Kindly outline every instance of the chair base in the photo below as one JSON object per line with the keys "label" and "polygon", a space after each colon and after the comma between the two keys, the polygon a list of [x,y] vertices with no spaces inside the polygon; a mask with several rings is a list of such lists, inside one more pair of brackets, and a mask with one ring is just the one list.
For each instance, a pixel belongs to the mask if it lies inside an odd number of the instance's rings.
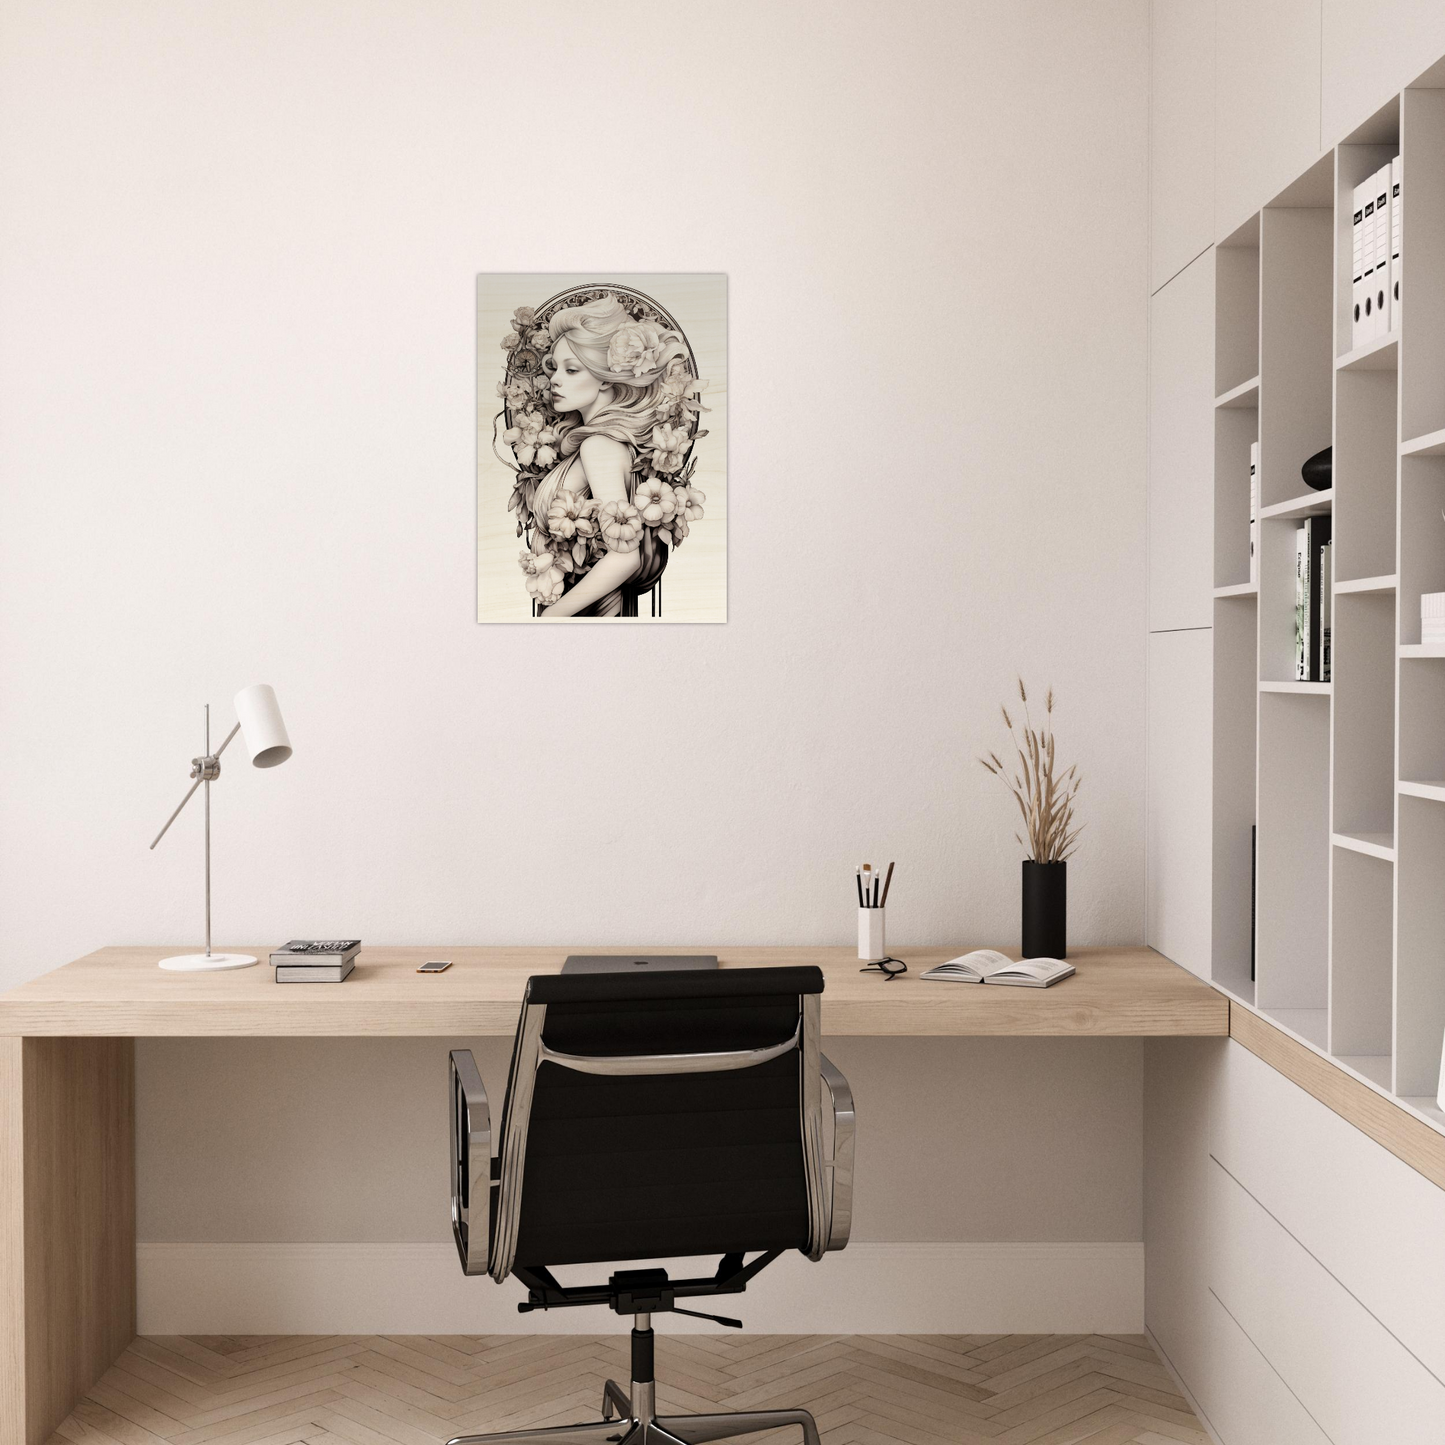
{"label": "chair base", "polygon": [[[801,1409],[676,1416],[652,1416],[649,1404],[654,1389],[651,1381],[635,1386],[631,1397],[614,1381],[608,1380],[604,1389],[603,1420],[591,1423],[455,1437],[447,1445],[702,1445],[793,1425],[802,1429],[804,1445],[821,1445],[816,1423],[810,1413]],[[633,1408],[632,1398],[638,1399],[638,1409]],[[621,1413],[613,1418],[614,1408]]]}

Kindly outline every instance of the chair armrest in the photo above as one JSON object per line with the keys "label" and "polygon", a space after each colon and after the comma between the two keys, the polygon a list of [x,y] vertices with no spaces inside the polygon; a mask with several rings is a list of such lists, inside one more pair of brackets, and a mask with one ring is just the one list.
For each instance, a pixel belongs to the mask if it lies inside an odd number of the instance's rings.
{"label": "chair armrest", "polygon": [[836,1251],[846,1247],[850,1234],[854,1162],[855,1108],[851,1088],[844,1076],[825,1055],[820,1055],[820,1073],[831,1099],[834,1124],[832,1158],[824,1162],[825,1171],[831,1172],[830,1218],[827,1251]]}
{"label": "chair armrest", "polygon": [[452,1050],[449,1056],[452,1199],[451,1211],[454,1239],[465,1275],[478,1275],[487,1273],[491,1218],[491,1126],[488,1096],[470,1050]]}

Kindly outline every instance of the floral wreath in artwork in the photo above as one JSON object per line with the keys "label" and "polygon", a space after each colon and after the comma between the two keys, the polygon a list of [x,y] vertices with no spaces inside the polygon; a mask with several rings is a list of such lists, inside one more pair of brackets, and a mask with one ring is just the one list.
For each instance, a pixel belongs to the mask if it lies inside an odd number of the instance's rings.
{"label": "floral wreath in artwork", "polygon": [[[609,285],[570,289],[536,307],[518,306],[500,343],[506,355],[504,378],[496,386],[503,405],[493,422],[493,453],[517,475],[506,507],[517,514],[517,534],[529,543],[519,559],[527,590],[539,607],[552,604],[606,552],[642,552],[647,561],[638,590],[645,590],[659,578],[670,550],[680,546],[694,523],[703,517],[704,494],[691,484],[696,470],[695,442],[709,433],[696,427],[703,406],[695,394],[703,388],[691,347],[676,321],[653,299],[624,287]],[[651,423],[633,445],[634,461],[628,480],[628,500],[603,504],[561,486],[539,514],[537,492],[562,457],[576,451],[578,443],[563,445],[568,432],[579,429],[576,413],[558,414],[551,404],[551,377],[545,366],[554,343],[548,325],[559,312],[606,300],[618,302],[629,319],[612,332],[607,349],[607,370],[634,391],[633,417]],[[498,448],[498,429],[511,459]]]}

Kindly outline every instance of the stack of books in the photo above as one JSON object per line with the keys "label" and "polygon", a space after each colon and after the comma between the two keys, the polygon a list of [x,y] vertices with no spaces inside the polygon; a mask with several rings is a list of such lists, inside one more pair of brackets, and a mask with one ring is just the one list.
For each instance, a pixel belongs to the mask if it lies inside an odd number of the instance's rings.
{"label": "stack of books", "polygon": [[292,940],[270,954],[276,982],[316,983],[344,981],[354,968],[355,958],[361,946],[361,940]]}

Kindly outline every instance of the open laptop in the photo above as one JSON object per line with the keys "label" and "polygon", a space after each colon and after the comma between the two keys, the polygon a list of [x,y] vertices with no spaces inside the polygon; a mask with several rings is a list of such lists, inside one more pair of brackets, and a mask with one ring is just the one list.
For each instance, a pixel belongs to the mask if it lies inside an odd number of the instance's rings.
{"label": "open laptop", "polygon": [[565,959],[561,972],[567,974],[626,972],[661,972],[718,968],[717,955],[661,955],[634,953],[600,955],[570,955]]}

